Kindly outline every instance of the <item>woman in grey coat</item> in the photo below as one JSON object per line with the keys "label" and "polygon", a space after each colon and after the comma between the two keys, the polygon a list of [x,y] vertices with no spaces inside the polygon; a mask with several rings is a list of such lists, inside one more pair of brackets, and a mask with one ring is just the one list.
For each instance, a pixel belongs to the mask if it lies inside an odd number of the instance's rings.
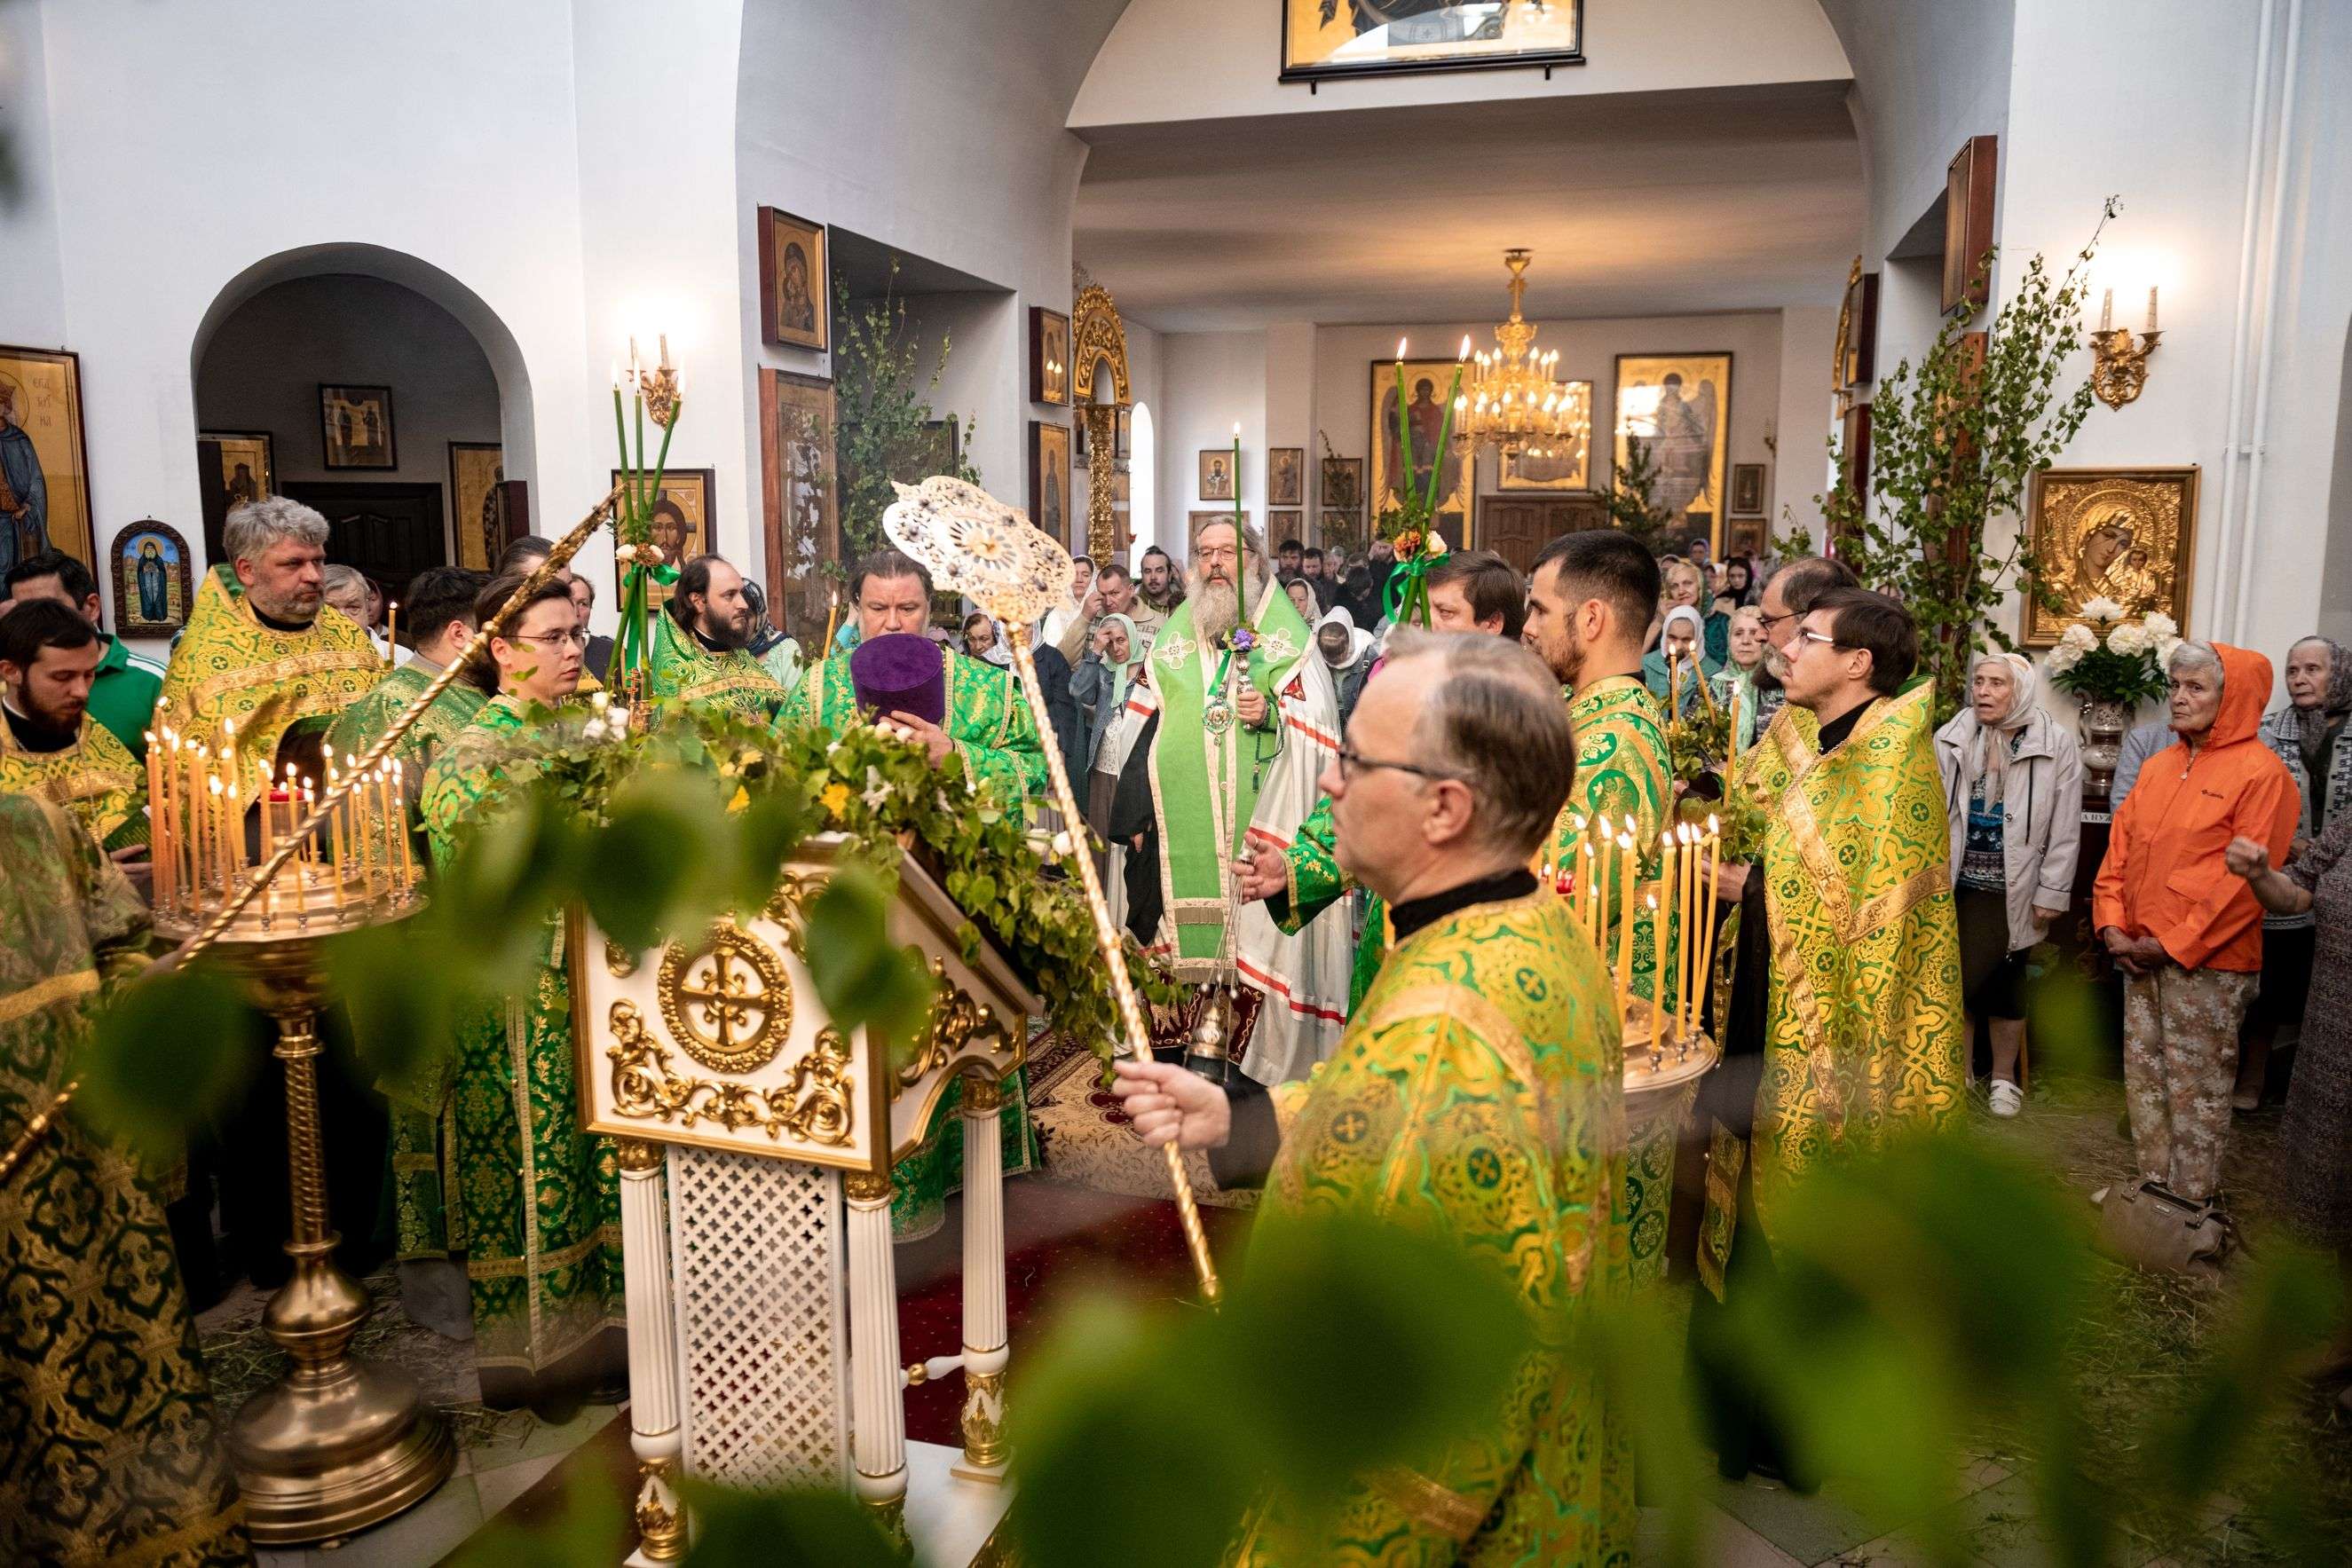
{"label": "woman in grey coat", "polygon": [[2016,1071],[2023,1044],[2025,956],[2071,904],[2081,832],[2081,760],[2076,738],[2035,700],[2036,673],[2030,662],[2014,653],[1987,653],[1971,668],[1970,704],[1937,733],[1935,746],[1946,789],[1950,828],[1950,853],[1962,957],[1962,995],[1969,1014],[1988,1018],[1991,1044],[1990,1108],[1996,1116],[2015,1116],[2024,1103]]}

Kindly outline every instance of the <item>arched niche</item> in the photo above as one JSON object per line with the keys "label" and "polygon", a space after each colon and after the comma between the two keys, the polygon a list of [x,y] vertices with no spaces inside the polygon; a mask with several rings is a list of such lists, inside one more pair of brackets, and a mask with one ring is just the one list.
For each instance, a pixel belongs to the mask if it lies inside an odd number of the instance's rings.
{"label": "arched niche", "polygon": [[[474,290],[443,269],[405,253],[369,245],[336,242],[280,252],[244,268],[224,286],[202,316],[191,343],[189,367],[197,426],[191,444],[210,431],[269,431],[278,490],[298,496],[305,486],[333,491],[351,512],[336,512],[322,492],[301,497],[331,512],[348,549],[335,557],[362,566],[395,596],[406,575],[436,560],[482,566],[496,559],[498,525],[481,523],[480,497],[509,496],[488,480],[530,480],[536,468],[532,392],[520,344],[507,326]],[[289,383],[316,381],[390,385],[394,468],[322,465],[316,392],[298,402]],[[302,366],[287,373],[271,365],[269,348],[282,337]],[[205,504],[208,528],[218,525],[213,491]],[[417,534],[437,511],[440,533]],[[263,410],[243,417],[227,411],[234,405]],[[387,547],[373,559],[365,540]]]}

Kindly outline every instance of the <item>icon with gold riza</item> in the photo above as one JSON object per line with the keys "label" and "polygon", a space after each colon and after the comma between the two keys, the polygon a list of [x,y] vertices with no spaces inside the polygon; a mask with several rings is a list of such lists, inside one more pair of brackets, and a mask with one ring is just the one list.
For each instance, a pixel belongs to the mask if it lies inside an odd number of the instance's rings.
{"label": "icon with gold riza", "polygon": [[[913,486],[893,482],[899,499],[884,512],[883,529],[895,545],[929,570],[939,589],[962,594],[1003,626],[1046,761],[1053,802],[1071,829],[1069,867],[1076,873],[1091,915],[1099,954],[1108,972],[1129,1054],[1139,1061],[1151,1061],[1150,1032],[1128,969],[1123,946],[1090,853],[1078,837],[1083,821],[1042,695],[1027,629],[1062,600],[1070,579],[1071,558],[1062,545],[1034,526],[1025,515],[969,482],[940,475]],[[1172,1142],[1162,1148],[1186,1241],[1204,1300],[1214,1305],[1222,1292],[1181,1155]]]}

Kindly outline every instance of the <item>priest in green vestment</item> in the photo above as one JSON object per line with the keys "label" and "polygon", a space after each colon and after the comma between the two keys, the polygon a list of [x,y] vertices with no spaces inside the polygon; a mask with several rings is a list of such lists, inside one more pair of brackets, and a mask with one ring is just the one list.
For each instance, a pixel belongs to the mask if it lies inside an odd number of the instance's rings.
{"label": "priest in green vestment", "polygon": [[1787,648],[1787,706],[1742,760],[1732,788],[1754,791],[1771,810],[1758,873],[1770,939],[1761,1084],[1756,1100],[1752,1155],[1755,1211],[1767,1234],[1790,1186],[1811,1167],[1838,1155],[1874,1149],[1898,1128],[1940,1126],[1958,1114],[1966,1096],[1958,950],[1944,797],[1933,747],[1933,684],[1913,681],[1918,638],[1908,612],[1894,601],[1861,589],[1836,589],[1817,600]]}
{"label": "priest in green vestment", "polygon": [[[463,1226],[477,1364],[486,1403],[501,1408],[527,1403],[558,1415],[584,1395],[620,1385],[625,1357],[617,1156],[612,1143],[583,1133],[562,919],[554,915],[545,925],[546,960],[529,988],[459,1028],[449,1088],[454,1112],[457,1228]],[[489,647],[499,689],[430,765],[422,806],[436,866],[445,866],[497,808],[497,793],[530,779],[553,713],[578,687],[586,639],[565,582],[546,581]],[[519,573],[492,581],[478,602],[495,607],[522,585]]]}
{"label": "priest in green vestment", "polygon": [[[162,1205],[131,1155],[98,1140],[69,1113],[53,1122],[0,1187],[0,1561],[199,1565],[249,1562],[236,1490]],[[0,794],[0,1147],[15,1147],[33,1117],[51,1109],[70,1079],[89,1009],[145,967],[147,911],[127,881],[61,810],[27,794]]]}
{"label": "priest in green vestment", "polygon": [[[464,1249],[462,1229],[451,1234],[447,1199],[454,1187],[454,1141],[449,1125],[445,1077],[429,1082],[383,1085],[391,1099],[392,1173],[398,1263],[404,1307],[412,1317],[452,1337],[463,1337],[466,1320],[463,1279],[446,1265],[450,1250]],[[406,590],[404,625],[414,633],[415,654],[345,710],[328,732],[328,751],[337,758],[356,757],[371,747],[470,643],[479,620],[477,601],[488,581],[484,572],[464,568],[441,566],[418,574]],[[474,681],[461,676],[447,685],[394,748],[413,835],[420,852],[429,853],[419,807],[431,762],[476,718],[488,695]]]}
{"label": "priest in green vestment", "polygon": [[1575,770],[1575,745],[1555,683],[1534,655],[1491,636],[1402,632],[1392,636],[1387,670],[1366,688],[1330,779],[1339,852],[1350,872],[1388,902],[1398,939],[1335,1053],[1304,1082],[1220,1088],[1174,1065],[1121,1061],[1115,1087],[1146,1143],[1204,1149],[1221,1186],[1265,1185],[1253,1248],[1281,1247],[1283,1228],[1304,1217],[1349,1210],[1448,1236],[1520,1291],[1537,1340],[1492,1418],[1418,1469],[1397,1467],[1359,1478],[1320,1535],[1310,1540],[1277,1503],[1255,1511],[1234,1555],[1242,1563],[1412,1563],[1606,1564],[1631,1562],[1635,1518],[1631,1447],[1593,1369],[1571,1354],[1562,1332],[1579,1301],[1611,1298],[1626,1287],[1625,1230],[1614,1205],[1622,1174],[1622,1045],[1608,973],[1565,903],[1527,869],[1551,830]]}
{"label": "priest in green vestment", "polygon": [[[1608,918],[1599,934],[1605,956],[1630,951],[1632,994],[1654,1001],[1662,977],[1675,996],[1679,911],[1666,922],[1663,958],[1649,923],[1636,922],[1630,947],[1620,944],[1624,914],[1660,869],[1659,845],[1675,815],[1664,716],[1640,677],[1644,636],[1662,588],[1658,565],[1648,550],[1622,531],[1601,529],[1573,532],[1551,542],[1538,554],[1532,572],[1524,639],[1565,688],[1578,750],[1576,783],[1542,854],[1555,882],[1590,877],[1605,901]],[[1647,1285],[1664,1279],[1678,1137],[1697,1089],[1696,1083],[1628,1116],[1628,1159],[1622,1201],[1634,1280]],[[1637,873],[1627,875],[1627,841],[1639,859]],[[1618,841],[1604,857],[1604,832]]]}
{"label": "priest in green vestment", "polygon": [[[944,727],[906,713],[877,715],[908,730],[937,765],[951,754],[960,757],[973,787],[989,789],[1008,808],[1045,799],[1048,789],[1044,753],[1031,713],[1009,670],[944,648],[948,710]],[[932,1234],[944,1223],[946,1198],[961,1186],[962,1166],[961,1080],[957,1078],[932,1123],[933,1134],[893,1169],[892,1224],[894,1239],[904,1242]],[[857,643],[891,634],[928,634],[933,583],[927,567],[898,550],[883,549],[862,560],[851,584]],[[852,649],[837,648],[806,669],[775,720],[778,732],[815,724],[837,732],[858,717],[859,706],[851,673]],[[1027,1113],[1025,1074],[1016,1074],[1005,1086],[999,1120],[1003,1171],[1009,1176],[1030,1172],[1037,1164],[1035,1134]]]}
{"label": "priest in green vestment", "polygon": [[35,794],[66,810],[103,849],[136,852],[151,839],[145,811],[146,780],[142,764],[88,709],[103,652],[98,633],[82,616],[61,603],[38,599],[17,606],[0,621],[0,706],[5,706],[5,723],[0,723],[0,791]]}
{"label": "priest in green vestment", "polygon": [[663,609],[653,614],[648,692],[652,696],[674,698],[693,706],[719,708],[746,718],[764,722],[773,717],[787,694],[750,649],[757,618],[745,593],[745,581],[739,570],[721,557],[706,553],[685,563]]}
{"label": "priest in green vestment", "polygon": [[324,555],[330,528],[320,513],[284,497],[274,497],[232,507],[222,534],[227,561],[212,569],[200,584],[188,623],[173,653],[162,691],[164,720],[191,741],[218,747],[226,723],[234,727],[240,762],[240,798],[249,808],[265,779],[279,778],[289,760],[302,775],[323,777],[318,752],[329,724],[383,676],[383,662],[363,630],[341,614],[322,614]]}
{"label": "priest in green vestment", "polygon": [[1136,900],[1131,869],[1129,920],[1181,982],[1237,986],[1257,993],[1255,1022],[1238,1065],[1261,1084],[1300,1079],[1335,1049],[1345,1017],[1350,945],[1342,922],[1323,922],[1286,933],[1263,904],[1244,897],[1242,885],[1261,849],[1282,852],[1297,841],[1320,797],[1319,780],[1339,747],[1336,691],[1299,611],[1269,572],[1262,541],[1219,516],[1196,528],[1188,570],[1192,591],[1164,625],[1145,664],[1145,686],[1130,701],[1130,720],[1145,727],[1122,771],[1110,819],[1112,835],[1132,844],[1139,836],[1156,855],[1156,908]]}
{"label": "priest in green vestment", "polygon": [[[1047,794],[1046,769],[1034,719],[1010,670],[947,649],[948,716],[943,727],[911,715],[879,715],[908,728],[938,763],[951,752],[962,758],[967,776],[978,785],[992,789],[1008,808]],[[851,584],[858,640],[891,633],[929,634],[932,582],[928,568],[895,549],[883,549],[862,560]],[[856,716],[857,703],[846,650],[835,650],[806,668],[775,720],[779,732],[815,724],[838,731]]]}

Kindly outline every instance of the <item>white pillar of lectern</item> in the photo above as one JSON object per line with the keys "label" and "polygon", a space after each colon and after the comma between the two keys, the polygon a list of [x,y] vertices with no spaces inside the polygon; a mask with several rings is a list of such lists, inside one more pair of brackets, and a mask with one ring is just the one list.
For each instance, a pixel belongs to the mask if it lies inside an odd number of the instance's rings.
{"label": "white pillar of lectern", "polygon": [[1003,1385],[1008,1362],[1000,1116],[1002,1092],[999,1082],[967,1073],[962,1082],[963,1208],[962,1359],[966,1392],[961,1418],[965,1463],[955,1468],[958,1475],[1001,1480],[1005,1457]]}
{"label": "white pillar of lectern", "polygon": [[631,1443],[641,1467],[641,1484],[633,1510],[639,1544],[625,1561],[633,1568],[649,1568],[679,1561],[687,1552],[683,1513],[676,1488],[682,1447],[680,1417],[681,1382],[671,1285],[661,1145],[635,1139],[622,1139],[618,1143],[630,1395]]}
{"label": "white pillar of lectern", "polygon": [[904,1418],[905,1372],[901,1366],[889,1212],[892,1186],[889,1176],[859,1173],[845,1179],[850,1308],[854,1490],[860,1500],[881,1514],[893,1533],[903,1536],[903,1507],[908,1483]]}

